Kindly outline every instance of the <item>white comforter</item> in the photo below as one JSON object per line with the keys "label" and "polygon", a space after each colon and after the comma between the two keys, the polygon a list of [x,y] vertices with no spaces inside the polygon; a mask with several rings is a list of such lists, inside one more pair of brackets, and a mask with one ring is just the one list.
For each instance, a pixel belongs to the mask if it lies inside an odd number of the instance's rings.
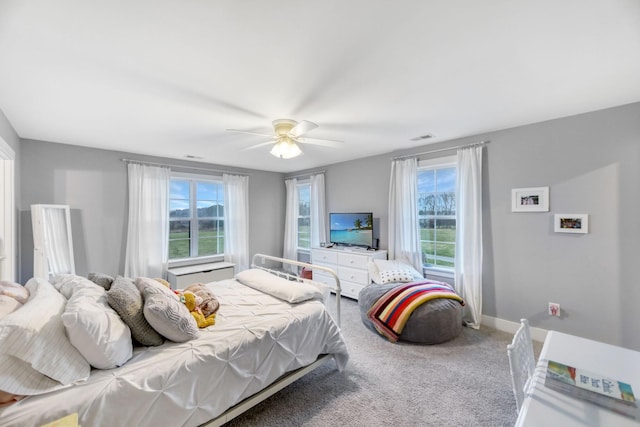
{"label": "white comforter", "polygon": [[0,410],[0,426],[38,426],[77,411],[82,426],[196,426],[216,417],[235,404],[266,387],[283,374],[313,362],[321,354],[332,354],[340,371],[347,364],[348,354],[341,332],[322,303],[318,301],[290,304],[245,286],[233,280],[228,280],[209,285],[222,304],[214,326],[201,330],[198,339],[179,344],[168,342],[158,347],[140,348],[134,351],[134,357],[122,367],[109,370],[94,370],[87,381],[64,389],[38,396],[32,396]]}

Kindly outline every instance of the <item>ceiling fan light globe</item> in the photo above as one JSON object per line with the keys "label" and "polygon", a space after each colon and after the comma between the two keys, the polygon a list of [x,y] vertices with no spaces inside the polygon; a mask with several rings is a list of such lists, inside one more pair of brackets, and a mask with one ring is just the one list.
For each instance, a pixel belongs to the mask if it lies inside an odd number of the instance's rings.
{"label": "ceiling fan light globe", "polygon": [[302,154],[302,152],[298,145],[291,141],[280,141],[274,145],[270,152],[273,156],[284,159],[288,159],[296,157]]}

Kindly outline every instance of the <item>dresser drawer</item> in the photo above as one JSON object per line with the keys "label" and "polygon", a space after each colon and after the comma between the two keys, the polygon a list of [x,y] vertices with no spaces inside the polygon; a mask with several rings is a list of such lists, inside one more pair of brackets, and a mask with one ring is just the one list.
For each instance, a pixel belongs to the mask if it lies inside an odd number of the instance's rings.
{"label": "dresser drawer", "polygon": [[347,297],[352,298],[357,300],[360,292],[364,287],[363,285],[348,281],[341,281],[341,295]]}
{"label": "dresser drawer", "polygon": [[342,253],[338,255],[338,264],[341,266],[363,269],[367,269],[369,257],[361,255],[348,253]]}
{"label": "dresser drawer", "polygon": [[354,282],[359,284],[364,285],[368,284],[369,276],[367,270],[361,270],[352,268],[344,267],[339,267],[338,276],[341,281],[347,281]]}
{"label": "dresser drawer", "polygon": [[336,279],[328,273],[316,270],[314,272],[313,270],[313,275],[312,280],[327,285],[333,289],[336,285]]}
{"label": "dresser drawer", "polygon": [[[312,252],[312,262],[315,264],[332,264],[334,265],[338,263],[338,254],[334,251],[329,251],[313,249]],[[331,267],[331,265],[328,266]]]}

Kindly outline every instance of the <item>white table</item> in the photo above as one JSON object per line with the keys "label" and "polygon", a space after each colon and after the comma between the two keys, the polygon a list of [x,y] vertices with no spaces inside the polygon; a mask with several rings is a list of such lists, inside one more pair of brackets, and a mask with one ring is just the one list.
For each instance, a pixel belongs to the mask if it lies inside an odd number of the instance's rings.
{"label": "white table", "polygon": [[640,409],[635,420],[594,404],[544,387],[546,368],[549,359],[628,383],[632,386],[636,399],[640,399],[640,352],[550,330],[546,337],[537,366],[535,375],[517,419],[516,426],[543,427],[598,426],[609,427],[640,426]]}

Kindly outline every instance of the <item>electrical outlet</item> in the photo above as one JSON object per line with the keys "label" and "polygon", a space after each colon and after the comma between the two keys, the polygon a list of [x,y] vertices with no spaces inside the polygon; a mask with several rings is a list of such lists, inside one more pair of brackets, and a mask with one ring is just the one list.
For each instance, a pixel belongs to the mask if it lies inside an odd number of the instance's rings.
{"label": "electrical outlet", "polygon": [[560,317],[560,304],[556,303],[549,302],[548,307],[548,314],[551,316]]}

